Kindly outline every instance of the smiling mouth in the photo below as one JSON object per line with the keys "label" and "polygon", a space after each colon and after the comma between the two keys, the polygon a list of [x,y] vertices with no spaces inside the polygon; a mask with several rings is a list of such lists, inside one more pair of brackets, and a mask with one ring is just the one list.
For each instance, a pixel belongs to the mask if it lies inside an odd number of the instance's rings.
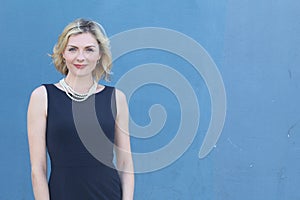
{"label": "smiling mouth", "polygon": [[79,64],[74,64],[74,65],[77,69],[81,69],[85,67],[85,65]]}

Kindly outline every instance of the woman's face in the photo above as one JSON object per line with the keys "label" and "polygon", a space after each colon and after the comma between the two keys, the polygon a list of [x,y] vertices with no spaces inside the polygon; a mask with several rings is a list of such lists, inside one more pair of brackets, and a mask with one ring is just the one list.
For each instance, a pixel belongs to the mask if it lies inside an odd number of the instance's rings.
{"label": "woman's face", "polygon": [[97,62],[101,57],[101,54],[98,42],[97,41],[92,34],[88,33],[84,33],[76,35],[71,35],[69,38],[67,45],[63,53],[63,57],[65,60],[67,67],[69,71],[68,73],[70,73],[75,76],[88,76],[92,75],[92,71],[95,69]]}

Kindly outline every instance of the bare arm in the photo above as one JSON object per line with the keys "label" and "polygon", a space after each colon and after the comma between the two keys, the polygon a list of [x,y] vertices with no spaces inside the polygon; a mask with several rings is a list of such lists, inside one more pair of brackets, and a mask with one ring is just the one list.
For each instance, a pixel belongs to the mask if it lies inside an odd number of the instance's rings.
{"label": "bare arm", "polygon": [[45,137],[46,133],[46,127],[47,105],[47,95],[46,90],[44,86],[40,86],[32,92],[28,108],[27,116],[27,120],[28,138],[30,155],[31,171],[32,184],[35,200],[49,200],[49,192],[47,178],[47,169],[46,146],[46,141]]}
{"label": "bare arm", "polygon": [[117,166],[119,171],[122,184],[123,196],[123,200],[132,200],[134,192],[134,170],[132,158],[131,153],[130,139],[128,127],[129,119],[129,114],[128,107],[125,95],[120,91],[116,89],[116,97],[117,111],[115,131],[116,155],[117,153]]}

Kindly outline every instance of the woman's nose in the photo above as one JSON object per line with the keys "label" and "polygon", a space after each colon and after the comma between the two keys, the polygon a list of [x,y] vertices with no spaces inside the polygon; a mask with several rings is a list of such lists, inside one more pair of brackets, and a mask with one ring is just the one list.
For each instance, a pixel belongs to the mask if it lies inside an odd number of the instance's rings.
{"label": "woman's nose", "polygon": [[79,61],[83,61],[85,59],[84,52],[83,51],[79,51],[78,55],[77,56],[77,60]]}

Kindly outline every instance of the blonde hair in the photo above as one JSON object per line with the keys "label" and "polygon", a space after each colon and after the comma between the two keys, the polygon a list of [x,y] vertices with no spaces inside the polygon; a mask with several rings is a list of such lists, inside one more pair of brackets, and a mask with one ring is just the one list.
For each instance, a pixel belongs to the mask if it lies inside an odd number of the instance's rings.
{"label": "blonde hair", "polygon": [[63,57],[63,53],[66,47],[70,36],[79,34],[84,33],[89,33],[93,35],[97,41],[99,45],[100,49],[101,57],[95,68],[93,72],[93,76],[96,81],[98,81],[102,78],[109,82],[109,77],[111,73],[112,62],[112,58],[110,48],[109,40],[102,26],[96,22],[90,20],[86,20],[81,18],[77,19],[66,26],[61,34],[58,39],[58,40],[53,49],[53,53],[51,56],[56,69],[64,75],[68,75],[68,69],[66,65]]}

